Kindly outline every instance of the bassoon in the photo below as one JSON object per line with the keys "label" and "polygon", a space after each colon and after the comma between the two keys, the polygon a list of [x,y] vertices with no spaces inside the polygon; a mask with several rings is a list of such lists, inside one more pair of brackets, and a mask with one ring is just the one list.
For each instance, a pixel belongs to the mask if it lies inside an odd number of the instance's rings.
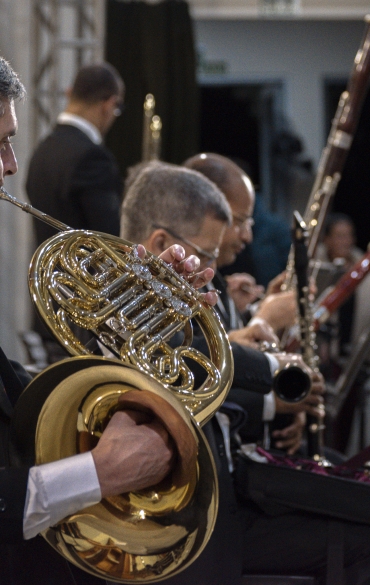
{"label": "bassoon", "polygon": [[[313,257],[322,232],[326,216],[331,207],[331,203],[342,174],[345,162],[357,127],[370,79],[370,15],[366,15],[365,19],[366,27],[360,47],[357,51],[347,85],[346,90],[341,94],[326,145],[323,150],[320,160],[317,173],[303,217],[308,230],[308,258]],[[290,251],[287,267],[287,276],[282,290],[287,290],[292,287],[294,275],[294,251]]]}

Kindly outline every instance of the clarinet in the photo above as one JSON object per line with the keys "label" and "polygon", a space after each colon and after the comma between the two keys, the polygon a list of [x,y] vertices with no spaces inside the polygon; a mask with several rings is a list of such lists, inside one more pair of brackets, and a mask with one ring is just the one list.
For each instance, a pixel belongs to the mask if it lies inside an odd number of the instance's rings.
{"label": "clarinet", "polygon": [[[335,116],[332,122],[331,128],[327,142],[321,156],[315,181],[310,194],[303,218],[308,230],[307,244],[309,257],[313,258],[317,245],[323,229],[325,219],[331,207],[332,199],[336,191],[358,123],[362,107],[370,81],[370,15],[365,17],[366,29],[360,46],[355,57],[346,90],[341,94]],[[291,248],[287,265],[287,277],[282,289],[287,291],[293,287],[294,266],[294,252]]]}
{"label": "clarinet", "polygon": [[[295,210],[294,215],[293,237],[294,265],[296,280],[297,299],[299,310],[299,319],[300,343],[303,360],[313,371],[318,371],[318,356],[316,352],[316,336],[312,319],[312,303],[310,299],[308,272],[309,263],[308,250],[308,231],[307,226],[299,213]],[[325,458],[323,449],[324,447],[323,435],[325,427],[323,423],[323,419],[307,414],[307,444],[308,456],[320,465],[326,467],[332,464]]]}

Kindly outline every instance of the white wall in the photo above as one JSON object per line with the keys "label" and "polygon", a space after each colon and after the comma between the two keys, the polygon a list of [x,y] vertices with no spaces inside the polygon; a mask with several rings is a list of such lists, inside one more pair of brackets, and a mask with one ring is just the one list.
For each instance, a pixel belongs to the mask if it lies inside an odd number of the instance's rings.
{"label": "white wall", "polygon": [[243,20],[239,21],[227,20],[195,20],[196,43],[200,44],[207,60],[225,61],[229,71],[221,80],[242,80],[246,82],[260,80],[282,80],[285,85],[284,109],[296,132],[303,139],[308,156],[317,163],[327,138],[324,127],[323,81],[325,77],[338,78],[347,78],[352,67],[354,59],[361,42],[365,27],[363,21],[283,21]]}
{"label": "white wall", "polygon": [[250,18],[254,19],[274,15],[273,17],[287,16],[293,18],[299,17],[303,18],[326,19],[356,19],[364,17],[369,11],[369,4],[368,0],[189,0],[193,11],[196,17],[207,18]]}
{"label": "white wall", "polygon": [[[7,354],[14,359],[24,357],[20,340],[19,333],[28,329],[30,312],[30,303],[27,282],[27,272],[30,255],[31,221],[30,217],[9,203],[0,200],[0,340],[0,344]],[[29,56],[30,34],[30,3],[23,0],[0,1],[0,55],[10,61],[15,70],[19,72],[26,87],[30,87],[30,61]],[[19,131],[13,142],[19,165],[19,174],[5,180],[5,188],[14,196],[22,200],[26,199],[23,188],[26,168],[24,162],[28,156],[29,123],[30,99],[24,103],[15,105],[19,123]]]}

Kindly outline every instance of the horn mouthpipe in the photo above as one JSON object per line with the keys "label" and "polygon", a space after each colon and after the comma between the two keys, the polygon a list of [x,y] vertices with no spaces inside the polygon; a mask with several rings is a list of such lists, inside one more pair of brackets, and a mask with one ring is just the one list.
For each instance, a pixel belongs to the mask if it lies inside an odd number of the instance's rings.
{"label": "horn mouthpipe", "polygon": [[57,220],[49,215],[38,210],[28,203],[22,202],[11,195],[3,188],[0,188],[0,199],[7,201],[20,208],[24,211],[36,217],[42,221],[50,225],[56,229],[60,231],[69,231],[73,229],[66,224]]}

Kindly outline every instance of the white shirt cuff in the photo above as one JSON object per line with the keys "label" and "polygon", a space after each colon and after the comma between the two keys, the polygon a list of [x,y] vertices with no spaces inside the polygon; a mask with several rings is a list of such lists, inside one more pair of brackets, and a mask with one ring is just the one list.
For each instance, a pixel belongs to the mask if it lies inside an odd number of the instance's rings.
{"label": "white shirt cuff", "polygon": [[31,538],[66,517],[84,508],[98,503],[101,499],[100,487],[93,458],[91,452],[88,452],[54,462],[30,468],[24,514],[23,531],[25,540]]}
{"label": "white shirt cuff", "polygon": [[276,411],[276,405],[275,401],[274,392],[272,391],[269,393],[264,395],[263,417],[263,421],[270,421],[274,419]]}
{"label": "white shirt cuff", "polygon": [[264,354],[268,360],[269,361],[271,376],[273,377],[278,370],[279,370],[280,366],[278,359],[272,354],[268,352],[264,352]]}
{"label": "white shirt cuff", "polygon": [[248,323],[248,326],[256,324],[264,325],[267,323],[268,326],[267,320],[266,322],[266,320],[262,318],[257,316],[253,316]]}
{"label": "white shirt cuff", "polygon": [[[246,306],[245,311],[246,312],[248,311],[251,316],[252,319],[259,309],[260,301],[256,301],[252,303],[251,303]],[[249,326],[250,322],[250,320],[248,323]]]}

